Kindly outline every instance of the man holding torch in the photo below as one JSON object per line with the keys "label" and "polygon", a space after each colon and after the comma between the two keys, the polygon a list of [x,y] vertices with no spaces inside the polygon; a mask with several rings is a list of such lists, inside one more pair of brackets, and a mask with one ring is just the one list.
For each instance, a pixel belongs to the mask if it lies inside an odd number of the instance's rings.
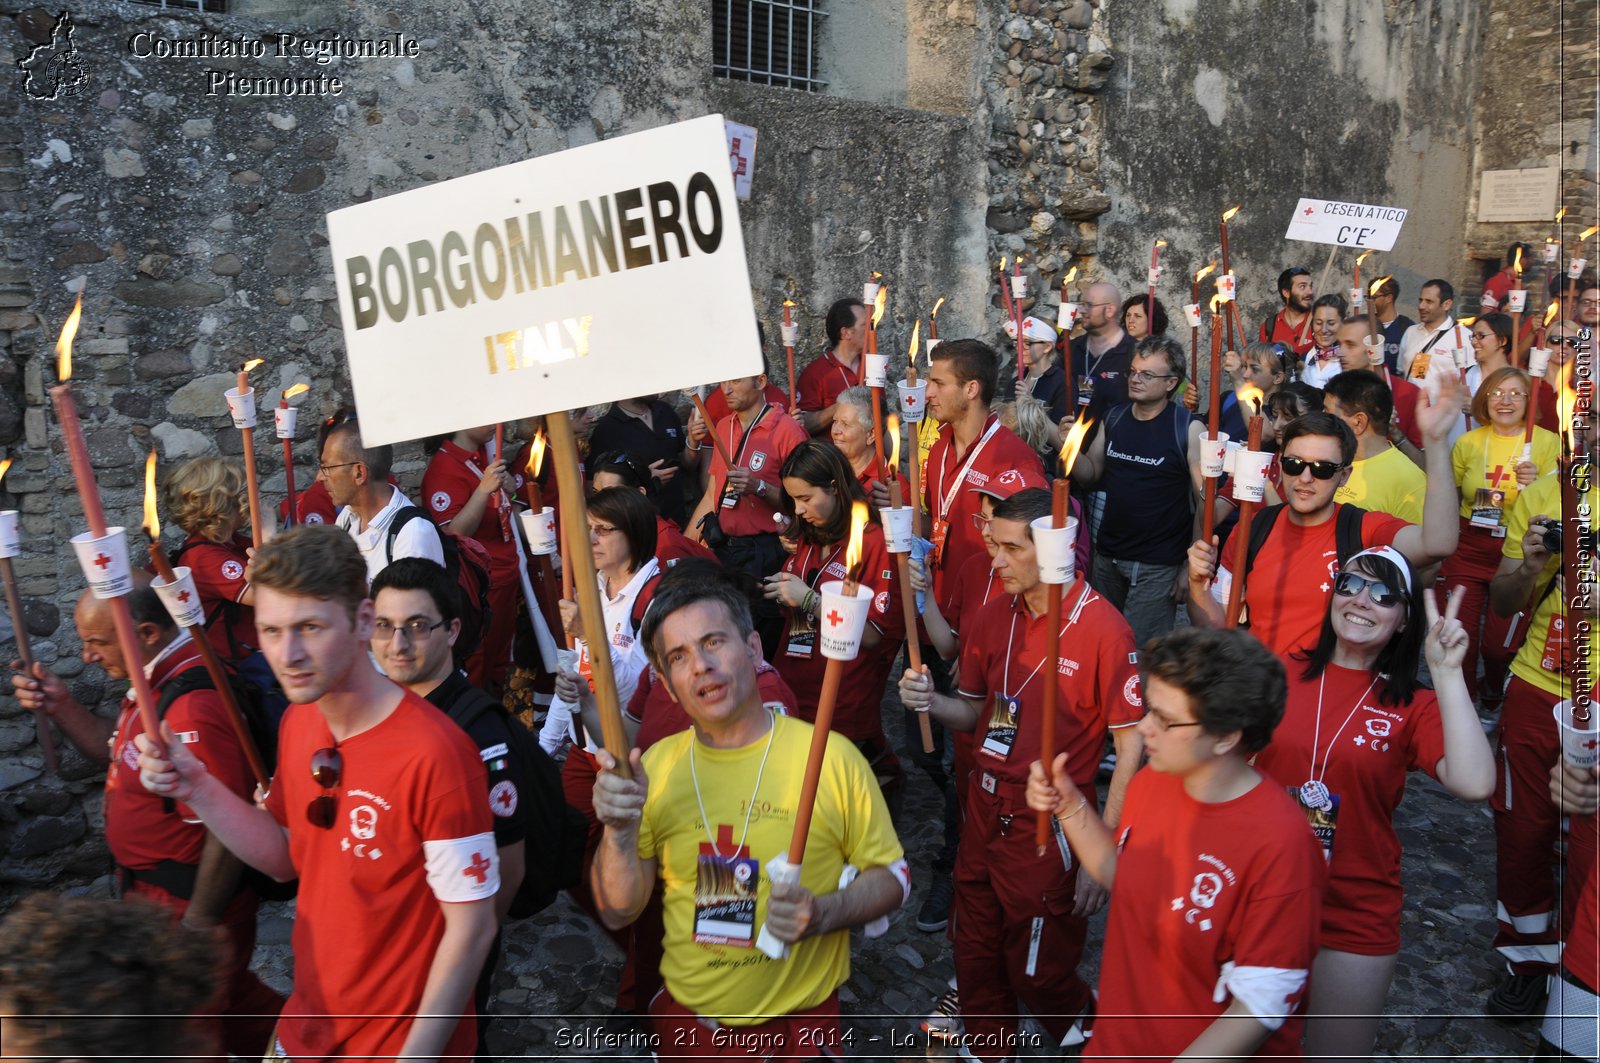
{"label": "man holding torch", "polygon": [[1067,755],[1069,775],[1090,796],[1108,729],[1118,752],[1103,819],[1115,831],[1126,789],[1142,758],[1142,743],[1135,728],[1143,713],[1135,645],[1126,619],[1079,577],[1062,588],[1061,629],[1053,633],[1045,626],[1049,586],[1042,581],[1032,522],[1051,518],[1050,493],[1030,488],[996,504],[989,534],[997,548],[993,564],[1006,592],[982,607],[963,646],[957,697],[937,694],[928,675],[907,670],[899,683],[902,701],[910,710],[930,711],[949,729],[974,732],[974,775],[967,799],[955,874],[955,965],[964,1025],[973,1053],[986,1062],[1006,1058],[1020,1000],[1063,1046],[1082,1042],[1074,1020],[1092,1006],[1089,987],[1076,971],[1087,934],[1087,919],[1103,904],[1106,892],[1078,872],[1059,829],[1043,853],[1038,849],[1025,795],[1029,765],[1040,758],[1045,683],[1057,682],[1057,742]]}
{"label": "man holding torch", "polygon": [[[615,761],[602,750],[593,807],[605,830],[593,865],[592,888],[603,922],[614,929],[634,922],[657,887],[662,890],[666,930],[661,971],[665,987],[650,1004],[657,1056],[805,1058],[843,1054],[852,1036],[840,1027],[837,990],[849,976],[849,931],[892,913],[909,894],[909,872],[880,792],[865,759],[843,735],[829,736],[799,885],[768,885],[762,863],[789,848],[813,726],[767,710],[756,683],[761,651],[745,597],[720,581],[664,583],[640,629],[653,666],[693,726],[631,756],[632,780],[615,773]],[[772,960],[755,950],[756,931],[761,925],[792,948],[788,959]]]}

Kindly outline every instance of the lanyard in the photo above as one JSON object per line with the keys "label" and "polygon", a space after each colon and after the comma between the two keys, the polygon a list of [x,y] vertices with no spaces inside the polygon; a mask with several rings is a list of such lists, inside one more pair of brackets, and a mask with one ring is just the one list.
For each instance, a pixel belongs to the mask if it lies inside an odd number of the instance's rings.
{"label": "lanyard", "polygon": [[1330,793],[1324,781],[1334,745],[1379,680],[1384,677],[1380,674],[1376,675],[1366,689],[1356,700],[1349,713],[1331,739],[1322,757],[1322,768],[1320,776],[1317,771],[1317,750],[1320,743],[1320,728],[1326,673],[1326,666],[1319,680],[1318,703],[1314,729],[1310,776],[1301,788],[1301,794],[1312,808],[1330,808]]}
{"label": "lanyard", "polygon": [[[1042,656],[1039,662],[1015,690],[1010,689],[1009,672],[1017,615],[1013,612],[1008,633],[1008,643],[1003,667],[1002,686],[1004,695],[1020,700],[1020,694],[1043,666],[1048,655]],[[1058,633],[1057,645],[1070,627],[1074,625],[1089,599],[1089,586],[1085,583],[1080,591],[1079,598],[1072,608],[1066,621]]]}
{"label": "lanyard", "polygon": [[840,359],[836,355],[833,350],[829,350],[826,354],[843,380],[847,389],[859,383],[859,378],[852,382],[849,372]]}
{"label": "lanyard", "polygon": [[[841,553],[845,549],[846,543],[842,541],[835,546],[832,555],[822,562],[821,566],[816,570],[817,574],[808,585],[812,591],[816,591],[826,571],[828,565],[837,560]],[[807,543],[805,560],[809,562],[814,552],[820,553],[820,549],[809,543]],[[805,582],[806,567],[803,562],[798,565],[800,578]]]}
{"label": "lanyard", "polygon": [[[766,746],[759,764],[755,784],[747,805],[747,813],[740,840],[732,856],[744,849],[757,794],[771,748],[776,728],[775,717],[769,709],[769,732]],[[710,840],[710,844],[714,855],[720,858],[724,855],[720,853],[705,810],[698,782],[694,750],[699,738],[692,738],[690,742],[689,760],[692,783],[701,817],[701,822]]]}
{"label": "lanyard", "polygon": [[[955,481],[940,503],[936,516],[939,521],[947,521],[947,515],[961,486],[977,457],[1000,426],[998,418],[994,418],[981,437],[973,447],[958,471]],[[943,486],[944,462],[942,460],[940,469],[941,487]],[[954,450],[954,433],[952,429],[950,451]]]}

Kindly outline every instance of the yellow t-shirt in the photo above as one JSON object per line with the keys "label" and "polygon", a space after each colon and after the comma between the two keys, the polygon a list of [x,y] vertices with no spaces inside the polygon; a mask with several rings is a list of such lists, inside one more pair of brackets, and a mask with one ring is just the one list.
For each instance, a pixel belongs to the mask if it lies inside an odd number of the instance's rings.
{"label": "yellow t-shirt", "polygon": [[[649,786],[637,844],[640,858],[658,858],[664,905],[665,938],[661,974],[672,997],[682,1005],[728,1026],[743,1026],[820,1004],[849,977],[849,932],[843,930],[792,945],[788,960],[774,961],[752,946],[697,942],[697,920],[703,932],[727,927],[715,919],[748,895],[747,882],[755,885],[754,933],[760,931],[771,886],[763,865],[788,849],[813,728],[797,718],[776,717],[769,755],[767,737],[739,749],[713,749],[697,742],[692,728],[658,742],[643,755]],[[891,865],[904,856],[878,785],[865,759],[849,740],[836,733],[829,734],[800,883],[816,895],[835,893],[845,864],[862,869]],[[724,858],[736,853],[748,816],[748,835],[738,855],[754,861],[760,872],[722,871],[711,860],[713,843]],[[697,916],[697,886],[706,911]],[[710,829],[701,821],[701,803]]]}
{"label": "yellow t-shirt", "polygon": [[[1559,577],[1561,558],[1552,554],[1536,581],[1533,596],[1537,604],[1529,621],[1526,640],[1511,664],[1512,674],[1548,693],[1564,699],[1571,696],[1570,678],[1557,668],[1545,668],[1545,656],[1552,622],[1559,617],[1565,629],[1569,612],[1560,586],[1546,595],[1550,582]],[[1521,561],[1524,555],[1522,541],[1533,518],[1542,514],[1554,518],[1561,516],[1560,472],[1543,476],[1525,489],[1507,515],[1507,532],[1502,551],[1504,557]],[[1594,662],[1600,646],[1596,630],[1600,626],[1592,622],[1593,606],[1590,602],[1590,608],[1581,611],[1589,614],[1588,635],[1590,642],[1588,661]],[[1600,482],[1592,483],[1587,496],[1591,530],[1595,525],[1595,507],[1600,504]],[[1565,521],[1564,533],[1572,534],[1574,522]]]}
{"label": "yellow t-shirt", "polygon": [[[1471,521],[1478,512],[1478,522],[1486,524],[1494,518],[1493,510],[1499,510],[1501,524],[1522,491],[1515,474],[1515,466],[1521,459],[1524,435],[1520,430],[1508,436],[1496,434],[1490,426],[1482,426],[1461,436],[1452,448],[1452,464],[1462,500],[1460,515]],[[1555,469],[1559,458],[1561,444],[1558,436],[1542,428],[1535,427],[1532,443],[1532,460],[1541,476]]]}
{"label": "yellow t-shirt", "polygon": [[1397,448],[1391,447],[1371,458],[1359,459],[1352,464],[1350,479],[1335,493],[1335,500],[1341,503],[1353,504],[1365,510],[1387,513],[1413,524],[1421,524],[1426,486],[1426,477],[1423,471]]}

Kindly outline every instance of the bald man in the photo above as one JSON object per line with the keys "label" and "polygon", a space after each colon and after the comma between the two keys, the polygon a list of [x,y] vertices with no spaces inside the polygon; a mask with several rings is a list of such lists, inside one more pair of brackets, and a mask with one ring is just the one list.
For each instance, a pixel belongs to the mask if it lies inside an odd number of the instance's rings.
{"label": "bald man", "polygon": [[[131,695],[122,697],[115,724],[76,701],[58,676],[36,661],[31,675],[13,674],[14,693],[22,707],[45,714],[85,758],[98,765],[108,765],[104,802],[106,842],[116,862],[122,893],[160,903],[190,928],[223,927],[227,934],[226,993],[219,1005],[220,1021],[223,1044],[233,1055],[258,1055],[270,1036],[283,998],[264,985],[247,969],[255,944],[257,896],[241,884],[242,864],[184,807],[149,793],[140,783],[134,737],[145,729]],[[149,584],[149,574],[135,571],[134,589],[128,596],[143,668],[159,701],[176,691],[162,717],[176,736],[234,791],[248,797],[254,783],[220,696],[211,688],[200,653],[189,634],[177,627]],[[74,618],[85,664],[98,664],[112,680],[126,680],[130,674],[114,624],[110,603],[85,591],[76,604]],[[204,689],[190,687],[198,679]]]}
{"label": "bald man", "polygon": [[1098,423],[1106,409],[1129,401],[1127,379],[1135,341],[1122,329],[1119,318],[1121,297],[1116,285],[1099,281],[1088,288],[1080,320],[1084,331],[1072,340],[1070,348],[1069,418],[1074,418],[1087,411]]}

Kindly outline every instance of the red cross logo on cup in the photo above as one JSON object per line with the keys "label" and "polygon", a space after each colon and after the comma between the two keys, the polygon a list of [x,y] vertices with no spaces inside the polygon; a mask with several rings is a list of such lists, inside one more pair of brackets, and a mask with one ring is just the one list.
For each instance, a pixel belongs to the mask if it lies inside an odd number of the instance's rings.
{"label": "red cross logo on cup", "polygon": [[462,871],[464,875],[473,877],[481,885],[486,882],[488,872],[492,866],[489,862],[485,860],[481,853],[474,852],[472,863]]}
{"label": "red cross logo on cup", "polygon": [[179,592],[176,596],[180,603],[186,604],[191,596],[187,589]]}
{"label": "red cross logo on cup", "polygon": [[106,555],[102,552],[93,559],[93,563],[104,571],[108,568],[112,561],[110,557]]}
{"label": "red cross logo on cup", "polygon": [[825,616],[831,627],[836,627],[840,625],[845,618],[835,609]]}
{"label": "red cross logo on cup", "polygon": [[903,400],[904,404],[907,408],[914,408],[916,404],[915,396],[911,395],[906,395]]}
{"label": "red cross logo on cup", "polygon": [[1581,745],[1583,749],[1592,750],[1599,746],[1600,746],[1600,739],[1591,739]]}

